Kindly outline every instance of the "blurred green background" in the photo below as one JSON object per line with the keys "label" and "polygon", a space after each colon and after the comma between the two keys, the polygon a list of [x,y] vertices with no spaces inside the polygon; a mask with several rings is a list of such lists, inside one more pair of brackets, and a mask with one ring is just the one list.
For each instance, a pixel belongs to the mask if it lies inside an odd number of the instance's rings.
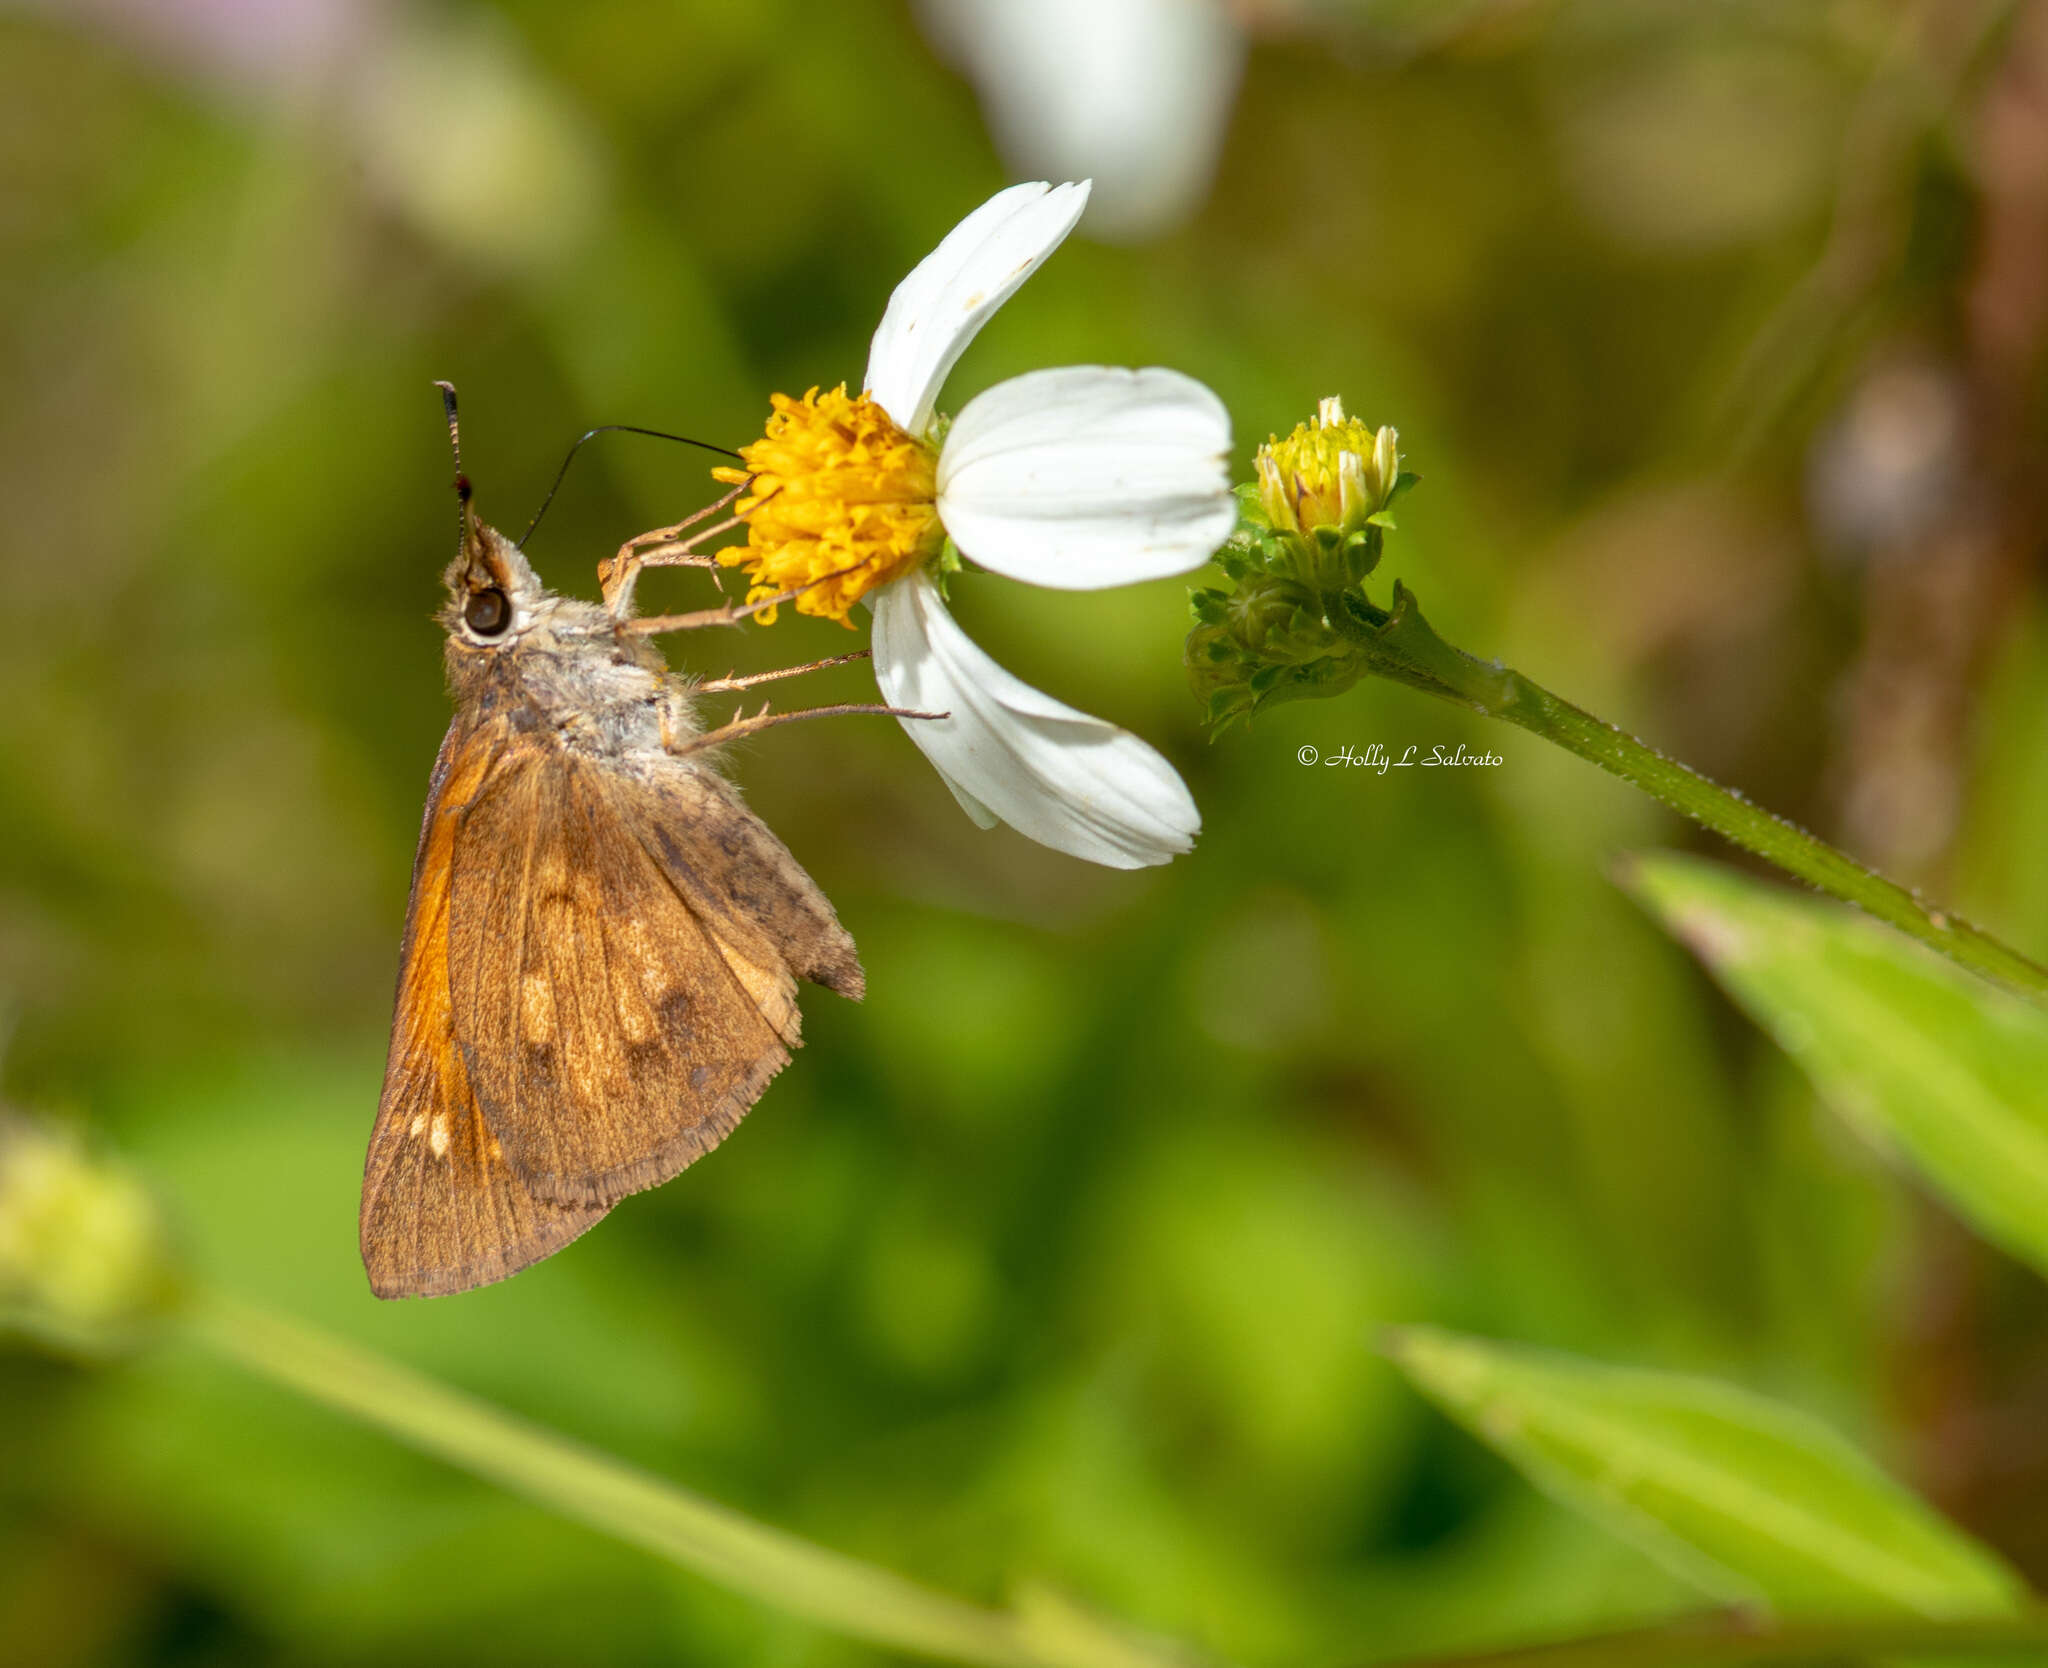
{"label": "blurred green background", "polygon": [[[965,577],[954,595],[975,636],[1031,682],[1152,738],[1185,772],[1207,819],[1199,849],[1162,871],[1115,875],[970,826],[894,724],[797,725],[748,747],[737,774],[858,937],[872,992],[862,1008],[810,993],[805,1052],[717,1154],[509,1285],[437,1302],[380,1306],[364,1287],[353,1228],[419,806],[446,711],[432,611],[455,527],[435,376],[461,387],[467,464],[487,516],[521,527],[574,435],[602,421],[748,439],[773,392],[857,379],[889,289],[958,217],[1010,178],[1095,170],[1112,205],[1020,292],[961,363],[945,401],[1046,363],[1169,363],[1214,385],[1250,446],[1339,392],[1425,474],[1386,559],[1449,639],[1512,664],[2041,951],[2048,939],[2048,619],[2040,602],[2042,338],[2048,327],[2048,5],[1854,0],[1199,4],[1202,71],[1067,40],[1073,78],[1119,89],[1100,162],[1051,127],[996,2],[96,0],[0,15],[0,713],[0,974],[6,1099],[81,1119],[167,1189],[193,1257],[214,1277],[810,1537],[980,1599],[1027,1577],[1246,1663],[1336,1663],[1659,1615],[1693,1600],[1643,1559],[1552,1507],[1408,1392],[1376,1350],[1381,1328],[1415,1319],[1732,1378],[1821,1412],[2033,1575],[2048,1580],[2048,1306],[2041,1291],[1881,1169],[1605,877],[1614,852],[1695,837],[1591,768],[1391,685],[1281,712],[1212,748],[1182,681],[1183,585],[1068,596]],[[859,1662],[875,1655],[723,1594],[176,1349],[110,1371],[0,1354],[0,1658],[38,1664]],[[531,551],[546,579],[588,596],[599,556],[709,496],[700,455],[617,436],[587,448]],[[839,652],[855,641],[815,620],[674,645],[708,674]],[[1497,772],[1303,769],[1296,749],[1464,743],[1504,755]],[[1119,172],[1124,127],[1180,169]],[[864,698],[860,668],[816,679],[818,698]],[[700,600],[701,578],[666,575],[648,597]]]}

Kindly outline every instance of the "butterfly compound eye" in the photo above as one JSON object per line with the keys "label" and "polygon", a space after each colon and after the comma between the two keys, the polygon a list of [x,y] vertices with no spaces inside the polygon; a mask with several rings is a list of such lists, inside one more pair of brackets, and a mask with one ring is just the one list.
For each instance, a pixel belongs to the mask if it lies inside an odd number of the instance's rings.
{"label": "butterfly compound eye", "polygon": [[471,595],[464,608],[464,621],[470,630],[480,636],[489,637],[502,633],[510,623],[512,610],[509,600],[503,591],[491,587]]}

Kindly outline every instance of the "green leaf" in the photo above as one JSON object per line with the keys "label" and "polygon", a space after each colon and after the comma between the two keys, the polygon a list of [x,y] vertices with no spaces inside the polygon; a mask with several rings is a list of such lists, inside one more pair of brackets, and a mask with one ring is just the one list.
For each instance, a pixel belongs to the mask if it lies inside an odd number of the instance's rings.
{"label": "green leaf", "polygon": [[1755,881],[1715,864],[1660,854],[1635,861],[1628,884],[1665,926],[1697,953],[1715,978],[1806,1072],[1824,1099],[1885,1154],[1915,1170],[1988,1238],[2048,1274],[2048,1013],[1968,974],[1890,929],[1832,903]]}
{"label": "green leaf", "polygon": [[1422,1390],[1556,1499],[1627,1539],[1681,1577],[1720,1599],[1815,1615],[1902,1613],[1934,1618],[2013,1614],[2022,1608],[2025,1588],[1996,1556],[1948,1524],[1826,1427],[1799,1412],[1713,1381],[1604,1366],[1418,1327],[1396,1335],[1392,1356]]}

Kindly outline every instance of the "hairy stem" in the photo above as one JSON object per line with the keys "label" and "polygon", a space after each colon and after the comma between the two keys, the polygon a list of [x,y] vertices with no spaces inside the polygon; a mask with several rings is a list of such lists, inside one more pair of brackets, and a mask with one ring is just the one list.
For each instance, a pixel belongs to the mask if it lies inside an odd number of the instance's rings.
{"label": "hairy stem", "polygon": [[2032,998],[2048,1002],[2048,970],[1964,920],[1865,867],[1817,837],[1537,685],[1511,668],[1480,660],[1442,641],[1423,618],[1410,593],[1397,584],[1393,611],[1368,622],[1352,621],[1352,634],[1376,672],[1521,727],[1579,755],[1815,888],[1864,910],[1975,972]]}

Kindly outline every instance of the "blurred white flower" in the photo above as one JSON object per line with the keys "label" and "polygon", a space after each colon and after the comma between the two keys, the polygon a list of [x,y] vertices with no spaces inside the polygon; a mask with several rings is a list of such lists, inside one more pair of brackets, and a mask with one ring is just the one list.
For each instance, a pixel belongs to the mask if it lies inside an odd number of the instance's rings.
{"label": "blurred white flower", "polygon": [[1014,173],[1094,180],[1087,230],[1104,238],[1138,240],[1169,229],[1199,206],[1212,177],[1246,53],[1243,32],[1223,0],[918,0],[929,34],[977,85],[992,137]]}
{"label": "blurred white flower", "polygon": [[753,598],[801,588],[799,611],[842,620],[858,600],[874,607],[873,658],[878,683],[891,705],[950,715],[903,724],[977,824],[1007,823],[1041,843],[1112,868],[1160,864],[1191,847],[1200,816],[1173,766],[1139,738],[1033,690],[989,659],[952,620],[929,568],[949,535],[963,555],[1004,576],[1052,588],[1088,590],[1191,571],[1208,559],[1236,523],[1228,479],[1229,417],[1213,392],[1178,372],[1075,366],[1010,379],[971,400],[940,436],[934,406],[942,382],[975,333],[1072,230],[1088,201],[1087,185],[1010,187],[974,211],[897,287],[873,340],[864,392],[777,396],[765,437],[744,449],[745,468],[717,470],[720,479],[744,484],[749,543],[721,558],[748,568]]}

